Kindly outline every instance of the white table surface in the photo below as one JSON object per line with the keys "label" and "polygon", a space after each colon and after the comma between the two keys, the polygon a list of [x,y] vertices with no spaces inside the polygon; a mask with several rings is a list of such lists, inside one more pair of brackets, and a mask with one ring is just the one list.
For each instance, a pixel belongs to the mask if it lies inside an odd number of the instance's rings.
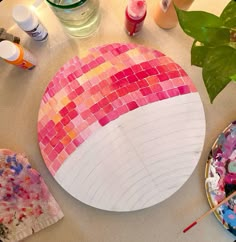
{"label": "white table surface", "polygon": [[[32,164],[42,175],[52,193],[60,205],[65,215],[64,219],[52,226],[24,240],[32,242],[45,241],[78,242],[82,241],[111,242],[140,242],[170,242],[174,241],[185,242],[211,242],[234,241],[234,237],[222,227],[213,214],[209,216],[187,233],[183,235],[182,230],[199,216],[209,209],[204,187],[204,177],[205,163],[212,144],[220,132],[232,121],[236,118],[236,98],[234,94],[236,87],[234,83],[230,83],[226,88],[211,105],[203,83],[201,69],[190,65],[190,50],[192,39],[184,34],[179,26],[169,31],[163,30],[154,24],[152,11],[158,1],[147,0],[148,8],[148,14],[146,18],[144,27],[140,35],[134,38],[128,37],[124,30],[124,11],[127,1],[115,1],[101,0],[102,21],[99,31],[92,37],[85,39],[79,39],[71,37],[65,33],[59,22],[44,2],[37,10],[42,21],[49,31],[49,40],[44,43],[39,43],[32,40],[20,29],[16,25],[11,17],[11,9],[16,3],[33,4],[32,0],[19,1],[13,0],[3,0],[0,4],[0,25],[10,32],[20,37],[22,45],[29,49],[38,57],[39,65],[32,71],[23,71],[0,60],[1,75],[0,82],[0,109],[1,113],[0,126],[0,147],[11,149],[18,152],[26,152]],[[90,207],[80,202],[72,197],[58,185],[47,169],[42,159],[37,140],[37,124],[38,112],[41,98],[48,83],[57,70],[69,59],[75,55],[83,55],[90,47],[113,42],[132,42],[145,45],[159,50],[181,65],[192,79],[198,90],[203,102],[206,118],[206,136],[205,143],[200,161],[193,174],[181,189],[167,200],[152,207],[135,212],[123,213],[107,212]],[[190,9],[203,10],[219,14],[229,0],[214,1],[197,0]]]}

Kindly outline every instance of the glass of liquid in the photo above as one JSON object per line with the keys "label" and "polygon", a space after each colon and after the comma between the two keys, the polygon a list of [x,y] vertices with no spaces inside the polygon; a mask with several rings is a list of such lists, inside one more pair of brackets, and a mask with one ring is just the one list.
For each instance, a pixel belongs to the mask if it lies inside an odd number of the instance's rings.
{"label": "glass of liquid", "polygon": [[49,4],[51,8],[62,24],[70,35],[82,38],[90,36],[93,33],[98,29],[100,22],[99,0],[46,0]]}

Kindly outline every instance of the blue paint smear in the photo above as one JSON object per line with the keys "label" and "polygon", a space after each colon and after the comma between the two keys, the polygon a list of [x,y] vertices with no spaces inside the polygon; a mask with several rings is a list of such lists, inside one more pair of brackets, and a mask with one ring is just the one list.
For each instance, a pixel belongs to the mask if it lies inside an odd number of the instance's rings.
{"label": "blue paint smear", "polygon": [[20,188],[20,186],[18,185],[14,185],[13,188],[14,193],[18,193]]}
{"label": "blue paint smear", "polygon": [[20,174],[20,173],[23,169],[23,165],[19,163],[17,163],[16,166],[11,165],[10,168],[14,170],[16,174],[16,175]]}
{"label": "blue paint smear", "polygon": [[[236,227],[236,215],[232,210],[228,208],[225,212],[224,210],[223,218],[226,223],[232,227]],[[229,218],[230,215],[232,218]]]}
{"label": "blue paint smear", "polygon": [[10,163],[12,159],[11,158],[9,155],[6,159],[7,162]]}

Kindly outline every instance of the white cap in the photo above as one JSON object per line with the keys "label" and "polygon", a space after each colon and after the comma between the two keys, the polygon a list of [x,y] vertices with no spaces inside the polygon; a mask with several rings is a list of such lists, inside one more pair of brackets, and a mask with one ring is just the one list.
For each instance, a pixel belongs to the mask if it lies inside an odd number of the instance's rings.
{"label": "white cap", "polygon": [[30,31],[36,27],[38,23],[37,19],[34,14],[33,14],[29,8],[23,5],[16,5],[13,9],[13,10],[12,14],[14,19],[19,26],[24,30],[26,31]]}
{"label": "white cap", "polygon": [[16,60],[19,56],[20,55],[20,51],[18,47],[13,43],[11,41],[5,40],[0,42],[0,57],[2,57],[2,58],[7,60],[12,61]]}
{"label": "white cap", "polygon": [[145,15],[146,11],[146,1],[144,0],[129,0],[128,5],[128,12],[129,16],[135,19],[139,19],[143,17]]}
{"label": "white cap", "polygon": [[32,6],[34,6],[36,8],[40,5],[42,4],[43,0],[35,0]]}

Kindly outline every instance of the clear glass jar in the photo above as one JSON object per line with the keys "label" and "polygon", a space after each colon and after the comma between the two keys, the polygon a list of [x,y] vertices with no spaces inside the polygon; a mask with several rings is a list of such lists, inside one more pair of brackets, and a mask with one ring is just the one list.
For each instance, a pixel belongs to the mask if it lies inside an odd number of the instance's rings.
{"label": "clear glass jar", "polygon": [[94,33],[98,29],[100,22],[99,0],[46,0],[55,14],[66,29],[68,33],[73,36],[80,37],[86,37]]}

